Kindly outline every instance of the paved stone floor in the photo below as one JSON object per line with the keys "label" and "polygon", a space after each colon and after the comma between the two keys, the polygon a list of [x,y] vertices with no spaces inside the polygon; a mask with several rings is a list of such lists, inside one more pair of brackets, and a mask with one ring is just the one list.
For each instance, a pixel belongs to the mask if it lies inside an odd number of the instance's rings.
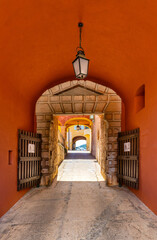
{"label": "paved stone floor", "polygon": [[3,240],[119,240],[128,239],[126,240],[138,239],[142,240],[149,239],[157,240],[157,217],[148,209],[126,188],[112,187],[107,187],[101,175],[98,163],[93,159],[85,159],[81,160],[77,158],[64,160],[59,169],[58,177],[51,187],[34,188],[30,191],[11,209],[0,219],[0,239]]}

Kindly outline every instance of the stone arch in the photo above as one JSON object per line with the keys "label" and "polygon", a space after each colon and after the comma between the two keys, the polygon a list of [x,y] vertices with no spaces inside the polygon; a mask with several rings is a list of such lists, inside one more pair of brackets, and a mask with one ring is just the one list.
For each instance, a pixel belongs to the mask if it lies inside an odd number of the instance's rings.
{"label": "stone arch", "polygon": [[105,78],[99,78],[96,76],[91,77],[86,80],[81,80],[73,79],[73,74],[72,76],[68,76],[63,78],[58,78],[58,79],[53,81],[53,83],[49,83],[49,84],[42,87],[43,88],[39,90],[41,91],[36,94],[35,102],[37,103],[38,99],[49,89],[54,88],[55,86],[63,84],[69,82],[69,81],[72,82],[74,81],[77,82],[79,81],[80,83],[84,81],[88,81],[101,86],[105,86],[106,88],[110,89],[116,93],[121,99],[124,104],[125,104],[126,98],[127,98],[126,93],[126,91],[121,89],[119,86],[119,83],[115,84],[113,84],[113,82],[105,80],[103,79]]}
{"label": "stone arch", "polygon": [[[46,90],[38,100],[36,106],[37,132],[42,133],[43,142],[42,147],[42,174],[48,175],[50,170],[52,169],[51,165],[53,165],[53,171],[57,167],[57,162],[55,167],[50,160],[52,151],[50,150],[49,146],[50,132],[49,134],[50,125],[52,130],[56,131],[54,126],[58,124],[57,117],[58,116],[66,114],[80,115],[87,114],[87,115],[96,114],[101,115],[101,125],[109,126],[104,128],[107,135],[105,142],[107,142],[106,149],[106,153],[101,158],[101,159],[105,158],[104,162],[101,161],[101,165],[103,174],[107,179],[110,185],[116,184],[117,166],[117,135],[120,130],[121,132],[121,121],[122,101],[119,95],[117,95],[115,91],[103,85],[99,84],[94,81],[84,80],[75,80],[71,81],[67,81],[57,85],[50,89]],[[93,122],[90,126],[92,131],[93,127]],[[51,175],[50,179],[50,183],[53,178]],[[76,91],[73,96],[72,91]],[[57,170],[56,170],[54,175],[57,174]],[[55,158],[55,155],[52,154]],[[106,120],[108,124],[105,122]]]}
{"label": "stone arch", "polygon": [[86,137],[84,136],[75,136],[72,140],[72,149],[74,150],[75,149],[74,145],[76,144],[76,141],[81,140],[86,140],[87,141]]}
{"label": "stone arch", "polygon": [[73,138],[72,141],[74,143],[79,140],[86,140],[86,137],[84,136],[77,136]]}
{"label": "stone arch", "polygon": [[67,128],[71,126],[76,125],[79,123],[79,125],[83,125],[89,127],[91,130],[92,124],[93,124],[91,120],[85,117],[79,117],[75,118],[77,117],[73,117],[71,118],[65,122],[66,129]]}

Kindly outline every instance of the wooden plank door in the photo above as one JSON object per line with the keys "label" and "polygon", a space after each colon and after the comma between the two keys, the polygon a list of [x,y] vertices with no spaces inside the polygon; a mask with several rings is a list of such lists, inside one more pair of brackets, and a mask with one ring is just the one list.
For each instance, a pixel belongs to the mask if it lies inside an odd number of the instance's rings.
{"label": "wooden plank door", "polygon": [[118,133],[118,179],[120,187],[123,183],[124,184],[130,187],[137,189],[139,188],[139,129],[140,128],[129,131],[123,132]]}
{"label": "wooden plank door", "polygon": [[40,181],[41,171],[41,134],[38,134],[21,130],[18,130],[18,160],[17,181],[17,190],[19,191],[23,189],[29,188],[34,186],[39,185]]}

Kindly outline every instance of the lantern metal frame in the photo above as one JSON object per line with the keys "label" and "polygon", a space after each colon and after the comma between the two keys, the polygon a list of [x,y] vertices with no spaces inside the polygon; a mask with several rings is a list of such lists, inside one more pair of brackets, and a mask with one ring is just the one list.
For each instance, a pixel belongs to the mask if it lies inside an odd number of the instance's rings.
{"label": "lantern metal frame", "polygon": [[[89,58],[88,60],[85,56],[84,50],[81,45],[81,41],[82,41],[81,37],[83,24],[84,23],[80,22],[79,21],[78,26],[80,29],[80,40],[79,47],[76,48],[77,54],[75,60],[72,62],[76,78],[79,79],[85,79],[83,78],[87,77],[88,73],[89,62]],[[85,60],[86,62],[86,66],[87,72],[84,73],[82,67],[83,69],[83,63],[81,62]],[[78,61],[78,66],[79,64],[77,71],[78,69],[78,73],[77,73],[75,68],[77,67],[75,65],[76,61]]]}
{"label": "lantern metal frame", "polygon": [[81,130],[80,129],[79,120],[78,123],[76,127],[77,131]]}

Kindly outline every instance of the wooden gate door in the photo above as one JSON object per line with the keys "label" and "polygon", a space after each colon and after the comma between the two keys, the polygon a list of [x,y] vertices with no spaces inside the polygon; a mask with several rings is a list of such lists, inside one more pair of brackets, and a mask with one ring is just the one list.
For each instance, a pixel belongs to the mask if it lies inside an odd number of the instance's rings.
{"label": "wooden gate door", "polygon": [[32,187],[37,185],[40,183],[41,167],[41,134],[38,134],[21,130],[18,130],[18,161],[17,182],[17,189],[18,191],[23,189]]}
{"label": "wooden gate door", "polygon": [[124,184],[130,187],[137,189],[139,188],[139,129],[140,128],[129,131],[123,132],[118,133],[118,179],[120,187],[123,183]]}

